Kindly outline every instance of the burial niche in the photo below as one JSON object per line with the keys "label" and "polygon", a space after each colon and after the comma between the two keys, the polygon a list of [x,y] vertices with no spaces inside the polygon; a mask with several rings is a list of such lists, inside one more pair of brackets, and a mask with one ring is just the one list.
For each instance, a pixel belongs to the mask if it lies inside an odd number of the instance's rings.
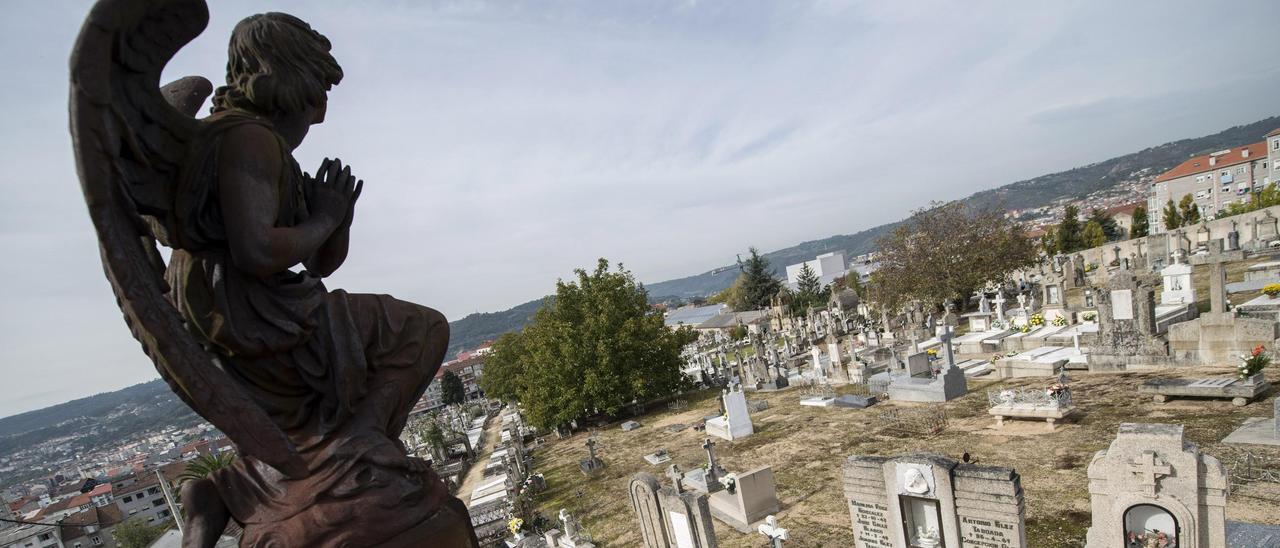
{"label": "burial niche", "polygon": [[1151,504],[1138,504],[1128,508],[1123,515],[1126,546],[1137,540],[1140,546],[1145,546],[1148,539],[1169,539],[1174,539],[1178,537],[1179,527],[1176,517],[1162,507]]}

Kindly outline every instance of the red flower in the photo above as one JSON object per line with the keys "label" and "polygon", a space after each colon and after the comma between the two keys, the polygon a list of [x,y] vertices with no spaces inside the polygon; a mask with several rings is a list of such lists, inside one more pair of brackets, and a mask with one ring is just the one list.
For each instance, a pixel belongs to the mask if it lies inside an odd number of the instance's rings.
{"label": "red flower", "polygon": [[1263,345],[1259,345],[1253,349],[1252,354],[1255,357],[1260,355],[1264,350],[1264,346]]}

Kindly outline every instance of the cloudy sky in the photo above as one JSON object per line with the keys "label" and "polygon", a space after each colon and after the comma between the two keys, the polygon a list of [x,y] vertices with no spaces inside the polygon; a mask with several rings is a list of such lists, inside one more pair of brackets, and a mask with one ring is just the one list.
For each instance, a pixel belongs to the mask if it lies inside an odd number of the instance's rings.
{"label": "cloudy sky", "polygon": [[[267,10],[294,12],[331,38],[347,79],[330,96],[329,116],[296,154],[311,169],[325,156],[341,156],[366,181],[349,260],[329,285],[359,292],[384,292],[438,308],[455,320],[473,312],[500,310],[550,292],[556,279],[603,256],[624,263],[642,280],[652,283],[725,265],[750,244],[769,250],[897,219],[914,207],[1182,138],[1198,136],[1279,113],[1280,57],[1273,54],[1278,2],[851,2],[602,2],[322,2],[216,1],[209,28],[170,64],[165,79],[197,74],[220,81],[230,28],[244,15]],[[67,58],[88,2],[59,0],[10,1],[0,25],[0,63],[7,77],[0,89],[0,293],[0,417],[148,380],[156,374],[125,328],[104,278],[74,172],[66,116]]]}

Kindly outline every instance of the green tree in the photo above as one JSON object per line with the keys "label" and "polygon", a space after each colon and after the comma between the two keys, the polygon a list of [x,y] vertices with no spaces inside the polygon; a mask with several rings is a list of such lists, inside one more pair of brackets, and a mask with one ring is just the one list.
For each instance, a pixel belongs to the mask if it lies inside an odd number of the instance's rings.
{"label": "green tree", "polygon": [[881,268],[873,275],[870,296],[882,310],[893,312],[901,305],[914,300],[937,306],[950,299],[963,298],[988,282],[1005,280],[1011,272],[1034,263],[1038,254],[1036,242],[1026,236],[1020,224],[1006,217],[1000,208],[993,206],[970,210],[963,202],[951,202],[915,212],[912,216],[879,241]]}
{"label": "green tree", "polygon": [[746,278],[745,274],[740,274],[733,282],[730,286],[707,299],[706,303],[713,304],[726,304],[736,309],[743,301],[741,297]]}
{"label": "green tree", "polygon": [[1133,210],[1133,219],[1129,237],[1134,238],[1144,237],[1149,235],[1149,227],[1148,212],[1146,206],[1139,206]]}
{"label": "green tree", "polygon": [[147,548],[169,528],[169,522],[165,522],[155,525],[150,525],[144,522],[141,517],[135,517],[127,520],[115,526],[112,533],[119,548]]}
{"label": "green tree", "polygon": [[1200,211],[1193,198],[1189,193],[1182,198],[1179,204],[1179,208],[1182,222],[1182,226],[1189,226],[1200,222],[1201,218]]}
{"label": "green tree", "polygon": [[435,420],[431,420],[422,433],[422,440],[428,447],[430,453],[437,462],[443,462],[447,456],[445,453],[446,440],[443,432],[439,425]]}
{"label": "green tree", "polygon": [[541,428],[553,428],[598,412],[614,415],[634,401],[645,402],[674,392],[688,385],[682,371],[681,349],[698,338],[687,326],[674,331],[665,327],[662,316],[649,308],[647,292],[625,268],[610,272],[608,260],[600,259],[594,271],[576,270],[577,280],[557,282],[555,299],[542,306],[522,331],[505,335],[496,342],[480,381],[487,394],[520,402],[532,424]]}
{"label": "green tree", "polygon": [[1106,241],[1111,241],[1118,240],[1122,235],[1122,231],[1120,227],[1113,217],[1109,215],[1103,210],[1094,208],[1090,213],[1089,222],[1095,222],[1101,227],[1105,235]]}
{"label": "green tree", "polygon": [[781,282],[770,274],[769,269],[770,265],[768,260],[760,256],[756,247],[749,248],[750,256],[746,261],[740,264],[743,282],[736,303],[729,303],[737,311],[764,309],[768,307],[771,300],[782,286]]}
{"label": "green tree", "polygon": [[1162,220],[1165,230],[1173,230],[1183,226],[1182,216],[1177,205],[1171,198],[1167,203],[1163,210]]}
{"label": "green tree", "polygon": [[1097,247],[1104,245],[1107,241],[1107,237],[1103,228],[1100,224],[1094,221],[1090,221],[1086,224],[1082,234],[1082,241],[1085,249]]}
{"label": "green tree", "polygon": [[[483,374],[479,377],[478,382],[487,397],[508,402],[518,402],[518,385],[523,369],[521,362],[526,352],[520,332],[510,332],[500,336],[492,346],[492,352],[487,359]],[[548,298],[542,306],[548,306],[552,299]],[[493,367],[496,362],[504,365],[501,367]]]}
{"label": "green tree", "polygon": [[441,390],[442,402],[447,405],[459,404],[465,402],[465,389],[461,378],[452,371],[446,371],[441,380]]}
{"label": "green tree", "polygon": [[1069,204],[1064,209],[1063,218],[1057,229],[1057,239],[1056,237],[1057,250],[1061,253],[1070,253],[1084,248],[1081,233],[1081,225],[1079,219],[1079,209],[1074,205]]}
{"label": "green tree", "polygon": [[825,298],[825,292],[818,276],[807,263],[803,263],[797,279],[797,287],[791,302],[792,313],[798,315],[806,313],[811,306],[820,305]]}
{"label": "green tree", "polygon": [[1057,226],[1048,230],[1045,234],[1040,237],[1039,242],[1041,248],[1044,253],[1049,256],[1053,256],[1059,253],[1060,250],[1057,237],[1058,233]]}

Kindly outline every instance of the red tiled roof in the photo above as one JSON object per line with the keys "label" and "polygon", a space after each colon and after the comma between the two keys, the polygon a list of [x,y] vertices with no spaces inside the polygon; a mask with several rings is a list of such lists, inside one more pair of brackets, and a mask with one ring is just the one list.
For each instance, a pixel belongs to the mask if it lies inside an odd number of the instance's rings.
{"label": "red tiled roof", "polygon": [[[1224,167],[1252,161],[1267,157],[1266,142],[1259,142],[1240,147],[1231,148],[1224,154],[1216,155],[1217,160],[1215,165],[1210,165],[1210,159],[1212,155],[1204,155],[1191,158],[1157,177],[1154,182],[1158,183],[1190,175],[1208,172]],[[1248,157],[1241,156],[1243,150],[1248,150]]]}
{"label": "red tiled roof", "polygon": [[1276,135],[1280,135],[1280,128],[1276,128],[1278,129],[1273,130],[1264,136],[1267,137],[1271,137]]}
{"label": "red tiled roof", "polygon": [[1131,214],[1139,207],[1143,205],[1141,202],[1134,202],[1134,203],[1118,206],[1105,210],[1105,214],[1109,216],[1113,216],[1121,214]]}

